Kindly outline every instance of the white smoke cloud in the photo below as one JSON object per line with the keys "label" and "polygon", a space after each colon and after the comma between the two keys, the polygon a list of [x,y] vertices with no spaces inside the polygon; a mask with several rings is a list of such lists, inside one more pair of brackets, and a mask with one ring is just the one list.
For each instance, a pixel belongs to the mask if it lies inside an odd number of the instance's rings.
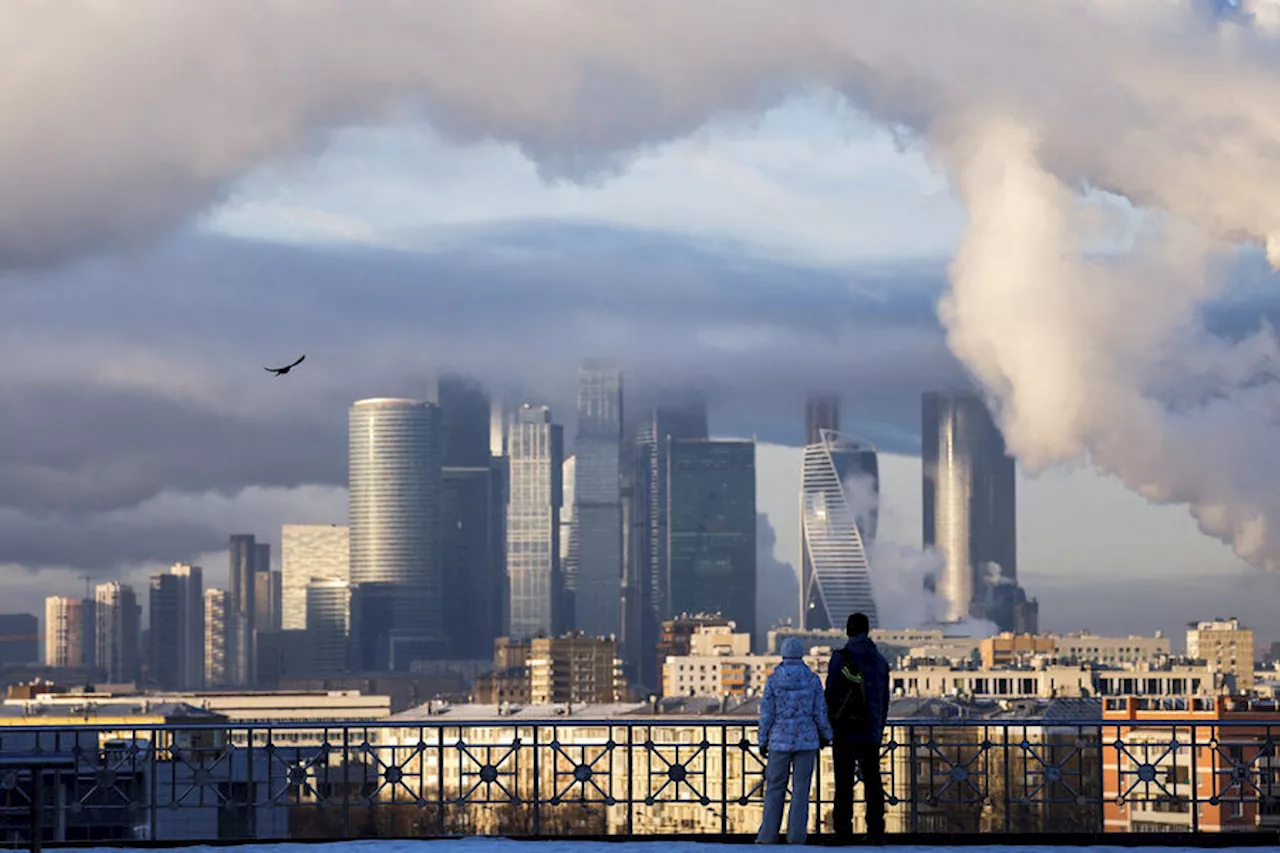
{"label": "white smoke cloud", "polygon": [[[945,567],[944,557],[934,549],[922,549],[876,539],[870,543],[867,553],[873,594],[876,604],[879,627],[887,629],[910,629],[936,627],[945,621],[948,609],[945,599],[933,591],[935,582]],[[844,477],[842,484],[845,494],[855,518],[862,520],[872,517],[878,510],[880,499],[874,480],[868,475],[855,472]],[[998,633],[998,626],[986,620],[967,618],[947,625],[947,633],[952,636],[985,637]],[[991,564],[999,576],[999,567]]]}
{"label": "white smoke cloud", "polygon": [[[813,85],[842,91],[871,115],[923,140],[951,176],[971,215],[942,312],[952,346],[991,397],[1014,453],[1032,471],[1082,456],[1153,500],[1187,503],[1205,531],[1232,543],[1240,556],[1265,568],[1280,566],[1280,457],[1273,447],[1280,400],[1274,385],[1280,348],[1269,328],[1235,345],[1208,336],[1196,310],[1224,286],[1206,267],[1213,253],[1243,241],[1266,247],[1274,264],[1280,257],[1280,145],[1280,5],[1256,0],[1221,18],[1205,0],[892,0],[810,0],[800,9],[784,0],[652,0],[638,16],[629,5],[569,0],[530,4],[502,0],[417,4],[386,0],[225,0],[185,3],[9,0],[0,13],[0,48],[7,60],[0,91],[0,265],[49,263],[153,237],[209,205],[243,172],[262,162],[303,153],[334,126],[422,117],[457,140],[492,138],[516,142],[550,174],[576,175],[619,164],[618,152],[688,132],[720,113],[757,109]],[[1099,221],[1079,199],[1084,188],[1103,189],[1161,213],[1124,253],[1100,259],[1084,253],[1098,238]]]}

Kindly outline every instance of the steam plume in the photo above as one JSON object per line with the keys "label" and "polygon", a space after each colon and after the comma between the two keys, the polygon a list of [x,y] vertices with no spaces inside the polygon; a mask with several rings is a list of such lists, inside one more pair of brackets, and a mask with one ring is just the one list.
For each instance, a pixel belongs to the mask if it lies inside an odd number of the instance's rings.
{"label": "steam plume", "polygon": [[[47,264],[152,238],[212,204],[247,168],[319,145],[328,127],[422,116],[457,140],[496,138],[516,142],[550,174],[575,175],[620,165],[619,152],[690,131],[717,114],[759,108],[809,86],[840,90],[870,114],[921,139],[953,178],[972,215],[941,311],[952,346],[994,400],[1012,450],[1032,470],[1082,456],[1154,500],[1188,503],[1203,528],[1261,567],[1280,565],[1280,460],[1271,448],[1280,402],[1271,383],[1280,353],[1270,329],[1233,345],[1207,335],[1195,309],[1224,285],[1207,271],[1213,253],[1243,241],[1263,246],[1280,262],[1280,101],[1280,8],[1274,0],[1251,0],[1237,9],[1207,0],[809,0],[801,7],[783,0],[653,0],[644,7],[610,2],[474,0],[461,4],[366,0],[222,0],[198,3],[8,0],[0,14],[0,47],[7,61],[0,87],[0,266]],[[1122,255],[1090,256],[1100,237],[1116,243],[1107,218],[1078,198],[1083,188],[1105,190],[1161,213]]]}

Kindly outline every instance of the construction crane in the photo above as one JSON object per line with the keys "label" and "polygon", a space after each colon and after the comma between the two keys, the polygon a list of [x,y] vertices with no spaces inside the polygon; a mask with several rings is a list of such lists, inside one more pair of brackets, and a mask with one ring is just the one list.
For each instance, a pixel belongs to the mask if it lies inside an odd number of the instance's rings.
{"label": "construction crane", "polygon": [[92,576],[86,573],[76,577],[83,580],[85,584],[85,600],[92,598]]}

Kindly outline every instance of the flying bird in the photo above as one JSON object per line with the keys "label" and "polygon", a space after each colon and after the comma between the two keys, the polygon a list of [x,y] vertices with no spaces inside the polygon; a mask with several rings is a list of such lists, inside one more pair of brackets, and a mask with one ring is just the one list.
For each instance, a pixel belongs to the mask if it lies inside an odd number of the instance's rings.
{"label": "flying bird", "polygon": [[289,365],[279,368],[263,368],[268,372],[273,374],[278,377],[288,374],[292,369],[303,362],[306,356],[303,353],[296,361]]}

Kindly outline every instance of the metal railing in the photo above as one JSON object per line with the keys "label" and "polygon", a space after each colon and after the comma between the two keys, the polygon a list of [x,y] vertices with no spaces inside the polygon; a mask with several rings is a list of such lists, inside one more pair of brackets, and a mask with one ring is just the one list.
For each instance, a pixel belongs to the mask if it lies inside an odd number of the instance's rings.
{"label": "metal railing", "polygon": [[[755,745],[755,724],[748,720],[655,717],[629,720],[430,720],[413,723],[0,727],[0,840],[34,848],[61,842],[200,841],[218,839],[305,839],[496,834],[515,836],[734,834],[755,832],[762,811],[764,763]],[[1053,833],[1258,831],[1280,827],[1280,764],[1276,759],[1277,725],[1246,721],[1162,720],[1158,721],[892,720],[881,751],[889,833]],[[829,749],[813,782],[811,820],[814,833],[831,832],[833,774]],[[863,806],[855,805],[855,829],[861,829]]]}

